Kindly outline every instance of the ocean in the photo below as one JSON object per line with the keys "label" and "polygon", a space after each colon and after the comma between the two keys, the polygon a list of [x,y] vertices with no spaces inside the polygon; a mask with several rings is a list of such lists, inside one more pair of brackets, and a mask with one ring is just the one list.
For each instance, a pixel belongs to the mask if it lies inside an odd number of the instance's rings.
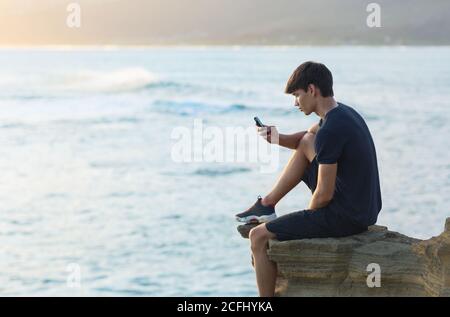
{"label": "ocean", "polygon": [[[449,217],[450,167],[450,47],[250,47],[4,48],[0,50],[0,203],[0,296],[256,296],[257,292],[249,245],[237,232],[234,215],[253,204],[258,196],[268,193],[290,157],[291,150],[270,147],[277,154],[274,168],[263,171],[258,160],[208,160],[203,156],[180,162],[174,158],[175,131],[192,131],[196,125],[222,134],[229,127],[253,130],[255,115],[267,124],[275,125],[281,133],[292,133],[307,129],[319,119],[314,115],[306,116],[295,108],[293,97],[283,93],[288,76],[302,61],[313,60],[325,63],[334,73],[336,99],[356,109],[366,120],[376,145],[384,205],[377,223],[411,236],[427,239],[443,232],[445,218]],[[312,194],[301,183],[277,205],[278,216],[306,208]],[[254,148],[219,142],[224,153],[253,152]]]}

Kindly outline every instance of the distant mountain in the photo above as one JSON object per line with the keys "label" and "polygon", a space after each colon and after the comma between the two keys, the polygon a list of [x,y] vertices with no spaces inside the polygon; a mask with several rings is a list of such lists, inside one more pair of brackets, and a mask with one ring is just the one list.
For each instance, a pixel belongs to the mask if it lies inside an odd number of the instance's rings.
{"label": "distant mountain", "polygon": [[[23,0],[1,0],[5,3],[0,5],[0,44],[65,44],[114,45],[129,44],[270,44],[283,45],[372,44],[437,45],[450,44],[450,0],[378,0],[373,1],[353,0],[217,0],[80,0],[76,1],[52,0],[27,1]],[[66,5],[71,2],[78,2],[81,6],[82,27],[78,29],[72,29],[66,26]],[[381,28],[369,28],[365,22],[369,13],[365,9],[370,2],[379,3],[381,10]]]}

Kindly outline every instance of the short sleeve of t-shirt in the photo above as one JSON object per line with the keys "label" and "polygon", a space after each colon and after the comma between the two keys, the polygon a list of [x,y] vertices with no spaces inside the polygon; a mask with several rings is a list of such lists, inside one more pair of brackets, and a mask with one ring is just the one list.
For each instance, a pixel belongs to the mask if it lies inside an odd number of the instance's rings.
{"label": "short sleeve of t-shirt", "polygon": [[341,133],[335,133],[327,129],[320,129],[317,134],[315,144],[315,148],[317,156],[317,160],[319,164],[332,164],[336,163],[342,154],[345,144],[345,136]]}

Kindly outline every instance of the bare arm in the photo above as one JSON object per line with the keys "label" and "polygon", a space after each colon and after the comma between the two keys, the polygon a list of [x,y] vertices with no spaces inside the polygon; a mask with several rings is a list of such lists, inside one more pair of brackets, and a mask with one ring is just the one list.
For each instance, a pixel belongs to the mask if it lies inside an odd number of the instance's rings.
{"label": "bare arm", "polygon": [[[304,131],[292,134],[279,134],[275,126],[257,128],[259,134],[265,138],[269,143],[279,144],[280,146],[294,150],[298,148],[301,140],[306,133],[311,133],[316,134],[319,129],[319,123],[317,123],[312,126],[306,131]],[[267,130],[268,127],[271,130]]]}
{"label": "bare arm", "polygon": [[336,178],[337,172],[337,163],[333,164],[320,164],[318,174],[318,182],[315,190],[310,202],[308,209],[313,210],[321,208],[326,206],[330,203],[333,198],[335,189]]}
{"label": "bare arm", "polygon": [[290,149],[297,149],[301,140],[306,133],[311,133],[316,134],[318,131],[320,127],[319,128],[319,123],[317,123],[312,126],[306,131],[304,131],[289,135],[279,134],[279,145]]}
{"label": "bare arm", "polygon": [[279,144],[280,146],[295,150],[296,149],[297,149],[303,136],[307,133],[307,131],[304,131],[289,135],[285,134],[279,134]]}

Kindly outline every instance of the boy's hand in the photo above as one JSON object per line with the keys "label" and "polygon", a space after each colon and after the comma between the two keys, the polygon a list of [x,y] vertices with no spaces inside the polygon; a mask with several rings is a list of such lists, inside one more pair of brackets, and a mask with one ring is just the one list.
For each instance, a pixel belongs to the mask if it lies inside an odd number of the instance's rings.
{"label": "boy's hand", "polygon": [[257,130],[260,136],[262,136],[265,140],[271,144],[279,144],[279,134],[276,127],[274,126],[266,126],[264,127],[257,127]]}

